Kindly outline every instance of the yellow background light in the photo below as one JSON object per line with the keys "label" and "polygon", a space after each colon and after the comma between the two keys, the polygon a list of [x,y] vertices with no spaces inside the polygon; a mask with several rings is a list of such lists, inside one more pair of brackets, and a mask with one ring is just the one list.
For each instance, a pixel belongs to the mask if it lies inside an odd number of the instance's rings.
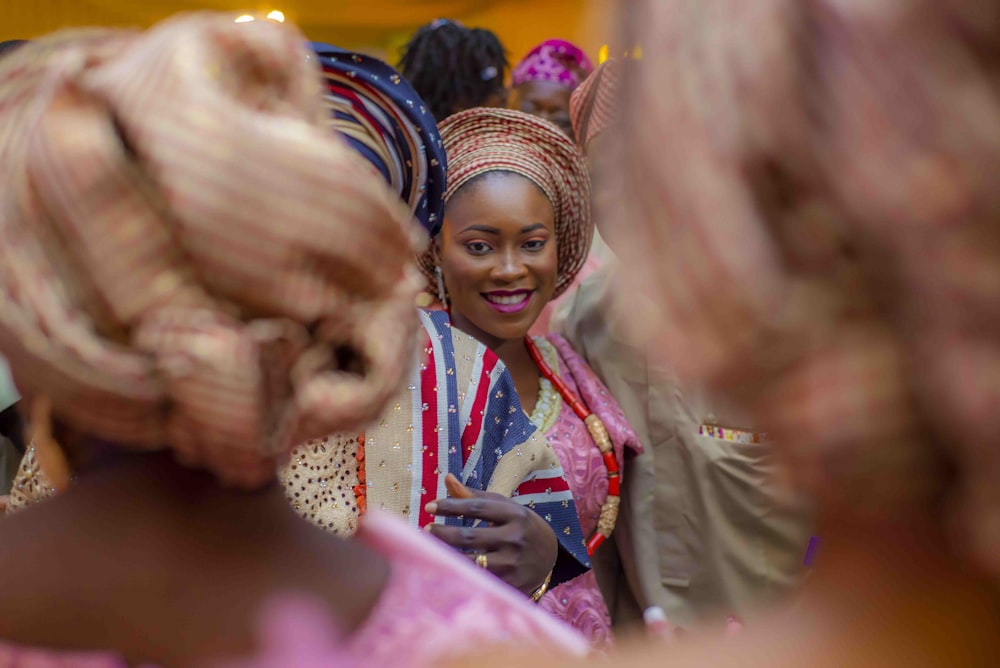
{"label": "yellow background light", "polygon": [[50,31],[71,26],[146,27],[179,11],[214,10],[232,11],[231,19],[249,22],[248,16],[260,22],[272,11],[281,11],[286,23],[294,23],[308,39],[374,55],[392,63],[398,62],[401,48],[417,28],[437,18],[455,19],[471,27],[482,27],[495,31],[507,49],[512,64],[517,62],[535,45],[547,38],[567,39],[583,47],[595,60],[601,45],[608,44],[609,56],[622,54],[632,46],[622,43],[612,12],[632,5],[626,0],[441,0],[254,0],[164,0],[140,2],[128,0],[9,0],[3,3],[3,30],[6,38],[33,38]]}

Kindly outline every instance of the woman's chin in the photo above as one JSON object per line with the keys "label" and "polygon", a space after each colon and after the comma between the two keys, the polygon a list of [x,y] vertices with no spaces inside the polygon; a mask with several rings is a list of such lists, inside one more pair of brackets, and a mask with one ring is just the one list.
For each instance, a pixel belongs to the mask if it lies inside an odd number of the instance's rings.
{"label": "woman's chin", "polygon": [[483,330],[496,339],[503,341],[519,340],[524,338],[528,333],[536,318],[526,315],[516,318],[516,321],[510,319],[502,323],[492,322]]}
{"label": "woman's chin", "polygon": [[[502,342],[523,339],[541,314],[541,310],[532,304],[527,308],[517,313],[500,313],[490,306],[485,304],[483,308],[476,308],[474,318],[465,317],[460,319],[473,327],[481,336],[474,331],[467,332],[477,338],[484,339],[483,343],[489,343],[492,348]],[[452,311],[453,319],[457,311],[462,312],[453,306]]]}

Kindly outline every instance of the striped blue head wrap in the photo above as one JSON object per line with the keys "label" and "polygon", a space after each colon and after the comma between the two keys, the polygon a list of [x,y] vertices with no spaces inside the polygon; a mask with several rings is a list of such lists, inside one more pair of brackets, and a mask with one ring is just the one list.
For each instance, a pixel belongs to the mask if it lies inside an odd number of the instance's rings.
{"label": "striped blue head wrap", "polygon": [[446,156],[433,115],[411,86],[395,69],[375,58],[319,43],[310,43],[322,66],[326,99],[331,111],[331,122],[334,128],[379,171],[389,184],[410,207],[414,215],[432,237],[438,233],[442,224],[446,171]]}

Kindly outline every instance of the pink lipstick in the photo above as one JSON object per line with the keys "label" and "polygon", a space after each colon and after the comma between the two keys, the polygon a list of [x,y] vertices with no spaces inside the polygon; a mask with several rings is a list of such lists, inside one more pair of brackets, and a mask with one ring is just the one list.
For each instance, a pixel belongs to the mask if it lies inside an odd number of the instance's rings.
{"label": "pink lipstick", "polygon": [[481,294],[491,307],[501,313],[508,314],[518,313],[526,308],[530,301],[533,290],[516,290],[512,291],[499,290]]}

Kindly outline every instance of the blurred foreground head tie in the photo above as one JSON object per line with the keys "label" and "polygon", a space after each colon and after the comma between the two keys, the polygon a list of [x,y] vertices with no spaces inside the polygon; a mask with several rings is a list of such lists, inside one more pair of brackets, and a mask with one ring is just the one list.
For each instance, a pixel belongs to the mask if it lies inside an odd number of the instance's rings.
{"label": "blurred foreground head tie", "polygon": [[146,32],[96,30],[59,33],[24,46],[0,61],[0,346],[24,394],[49,396],[55,418],[89,435],[134,448],[174,450],[182,462],[211,469],[225,483],[253,487],[273,477],[274,460],[303,438],[359,427],[374,417],[397,388],[412,356],[417,323],[413,303],[420,280],[412,258],[420,235],[397,198],[349,147],[325,128],[318,69],[306,59],[305,42],[295,29],[270,22],[234,23],[229,16],[201,14],[174,18]]}
{"label": "blurred foreground head tie", "polygon": [[[883,521],[925,511],[945,493],[958,549],[1000,574],[1000,382],[1000,95],[997,59],[983,56],[1000,47],[996,3],[974,0],[878,0],[874,2],[685,0],[674,2],[647,1],[632,17],[645,47],[644,66],[628,72],[624,214],[634,244],[622,252],[633,290],[645,305],[637,330],[686,378],[708,383],[751,406],[794,463],[795,474],[833,511]],[[948,482],[951,465],[957,467],[958,479]]]}

